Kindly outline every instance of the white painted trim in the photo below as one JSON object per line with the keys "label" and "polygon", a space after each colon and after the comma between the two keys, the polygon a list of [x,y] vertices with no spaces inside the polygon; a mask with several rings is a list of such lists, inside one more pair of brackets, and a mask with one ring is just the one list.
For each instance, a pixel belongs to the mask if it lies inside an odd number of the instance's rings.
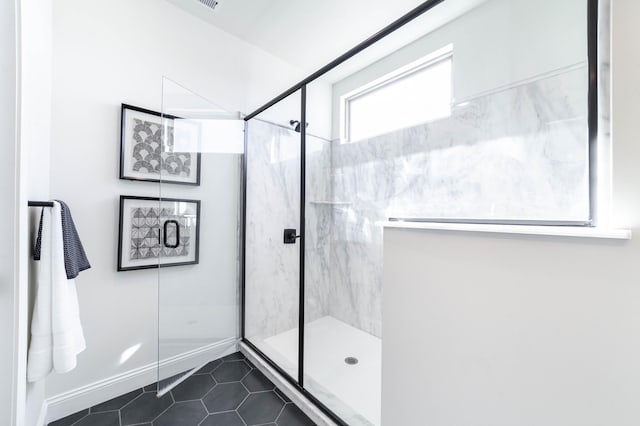
{"label": "white painted trim", "polygon": [[313,421],[319,426],[335,426],[337,425],[316,406],[299,392],[283,377],[244,343],[240,341],[239,349],[265,376],[275,384],[280,391],[281,391]]}
{"label": "white painted trim", "polygon": [[[6,211],[13,211],[9,245],[14,248],[13,265],[5,274],[8,279],[6,283],[10,288],[3,291],[11,298],[12,322],[9,335],[10,343],[8,350],[11,354],[10,407],[8,418],[0,413],[0,418],[8,420],[15,426],[25,426],[26,398],[27,319],[28,302],[27,297],[27,261],[24,255],[26,246],[27,229],[24,220],[26,216],[26,204],[21,204],[27,199],[24,191],[25,173],[23,169],[24,148],[21,131],[22,119],[22,58],[23,54],[22,39],[22,1],[12,0],[7,4],[12,4],[13,22],[3,34],[3,37],[12,32],[14,45],[6,55],[13,54],[15,68],[9,67],[2,80],[13,78],[14,91],[6,95],[13,104],[13,122],[11,128],[14,137],[6,143],[12,145],[9,150],[5,148],[6,157],[2,167],[14,169],[13,192],[4,195],[6,203],[4,207]],[[6,164],[13,159],[13,165]],[[1,85],[6,85],[4,80]]]}
{"label": "white painted trim", "polygon": [[[157,381],[158,363],[154,362],[66,392],[47,399],[44,404],[46,413],[43,417],[48,422],[53,421],[134,390],[148,385]],[[194,367],[236,352],[238,339],[232,337],[214,343],[161,361],[159,365],[162,370],[162,378],[169,377],[180,372],[193,369]]]}
{"label": "white painted trim", "polygon": [[555,236],[610,239],[630,240],[632,236],[632,231],[627,229],[613,229],[593,227],[557,226],[502,225],[490,224],[439,223],[429,222],[388,221],[390,222],[378,222],[382,227],[387,228],[415,229],[426,230],[454,231],[473,232],[496,233],[531,235]]}

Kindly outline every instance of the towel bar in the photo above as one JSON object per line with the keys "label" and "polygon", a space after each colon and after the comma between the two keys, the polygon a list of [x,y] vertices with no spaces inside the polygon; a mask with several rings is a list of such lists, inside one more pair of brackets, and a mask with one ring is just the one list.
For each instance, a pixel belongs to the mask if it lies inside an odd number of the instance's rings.
{"label": "towel bar", "polygon": [[28,206],[31,207],[54,207],[53,202],[47,201],[28,201]]}

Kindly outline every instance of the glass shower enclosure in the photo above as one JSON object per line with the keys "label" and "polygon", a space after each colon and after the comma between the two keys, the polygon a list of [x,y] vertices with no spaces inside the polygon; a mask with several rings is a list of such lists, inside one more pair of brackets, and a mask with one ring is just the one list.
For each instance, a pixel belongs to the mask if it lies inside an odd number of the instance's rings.
{"label": "glass shower enclosure", "polygon": [[[380,323],[380,306],[375,299],[369,309],[353,310],[355,299],[344,297],[346,274],[351,266],[348,258],[341,258],[346,240],[338,241],[334,235],[345,230],[335,226],[335,218],[355,214],[348,209],[352,202],[334,197],[330,131],[326,124],[330,121],[327,97],[321,98],[327,88],[324,83],[311,83],[288,95],[279,102],[247,120],[245,156],[246,178],[244,269],[244,307],[243,336],[252,349],[269,360],[310,398],[329,408],[328,412],[338,424],[367,425],[380,423],[381,358]],[[359,229],[352,227],[346,239],[361,238]],[[373,298],[377,283],[373,280],[367,291]],[[324,108],[315,109],[310,105],[318,105]]]}
{"label": "glass shower enclosure", "polygon": [[383,223],[392,220],[446,222],[590,226],[594,221],[593,173],[597,125],[597,60],[593,48],[597,44],[597,0],[551,0],[431,0],[424,3],[245,118],[245,186],[243,310],[242,336],[244,344],[267,362],[338,424],[381,425]]}
{"label": "glass shower enclosure", "polygon": [[345,294],[348,270],[357,264],[349,265],[349,259],[342,257],[348,241],[356,237],[362,245],[368,243],[357,227],[352,227],[343,237],[335,238],[346,229],[336,225],[335,217],[352,216],[351,201],[334,197],[332,162],[332,144],[329,124],[331,119],[326,82],[316,82],[302,87],[253,117],[247,120],[245,156],[246,178],[244,269],[244,339],[257,352],[264,355],[282,372],[305,391],[307,397],[328,407],[335,421],[355,425],[380,424],[381,357],[379,289],[376,280],[367,283],[364,293],[374,298],[368,307],[357,308],[357,301]]}

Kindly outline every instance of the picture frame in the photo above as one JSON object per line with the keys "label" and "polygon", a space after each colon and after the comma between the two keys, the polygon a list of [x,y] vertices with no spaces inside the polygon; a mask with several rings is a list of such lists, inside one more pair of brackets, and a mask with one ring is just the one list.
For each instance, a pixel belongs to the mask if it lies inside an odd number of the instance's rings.
{"label": "picture frame", "polygon": [[200,147],[201,130],[200,125],[194,121],[122,103],[121,108],[120,178],[120,179],[138,181],[157,182],[200,186],[201,161]]}
{"label": "picture frame", "polygon": [[124,271],[199,264],[200,206],[200,200],[131,196],[121,195],[119,213],[118,254],[117,271]]}

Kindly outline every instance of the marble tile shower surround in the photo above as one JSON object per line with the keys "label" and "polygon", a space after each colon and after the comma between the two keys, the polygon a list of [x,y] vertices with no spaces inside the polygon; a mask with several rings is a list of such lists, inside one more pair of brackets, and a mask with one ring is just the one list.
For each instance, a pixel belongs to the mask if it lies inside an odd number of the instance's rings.
{"label": "marble tile shower surround", "polygon": [[329,283],[331,279],[332,266],[330,262],[331,258],[333,215],[332,205],[326,202],[333,199],[332,193],[331,164],[331,145],[330,141],[307,134],[306,139],[306,203],[305,216],[306,220],[305,245],[305,322],[311,322],[326,315],[332,300]]}
{"label": "marble tile shower surround", "polygon": [[[306,237],[306,322],[328,315],[381,338],[382,228],[375,224],[391,216],[516,218],[527,219],[532,212],[555,219],[584,219],[588,208],[586,98],[587,79],[584,66],[577,66],[560,73],[471,100],[453,108],[451,117],[365,140],[347,144],[307,136]],[[279,126],[256,120],[249,122],[247,229],[247,336],[269,337],[298,326],[298,245],[282,245],[282,228],[299,226],[299,134]]]}
{"label": "marble tile shower surround", "polygon": [[298,269],[293,266],[299,263],[297,245],[282,245],[282,233],[284,228],[299,228],[299,183],[300,179],[299,160],[299,141],[292,132],[255,120],[248,122],[247,167],[246,241],[246,273],[245,278],[247,319],[245,323],[247,336],[267,336],[293,327],[297,324],[298,300]]}
{"label": "marble tile shower surround", "polygon": [[528,219],[532,213],[553,219],[586,219],[588,210],[588,192],[586,102],[587,79],[584,66],[479,98],[453,108],[451,117],[365,140],[348,144],[332,141],[332,190],[335,200],[350,202],[333,209],[330,261],[330,279],[324,283],[328,288],[327,314],[379,337],[381,333],[382,228],[376,223],[394,216],[408,217],[503,218]]}
{"label": "marble tile shower surround", "polygon": [[[286,227],[299,229],[300,203],[300,134],[282,126],[255,119],[248,123],[247,159],[248,163],[247,183],[246,282],[246,335],[250,338],[266,338],[298,326],[299,280],[299,244],[283,245],[283,232]],[[306,267],[306,318],[313,320],[324,316],[328,300],[326,289],[330,268],[329,264],[331,212],[318,203],[319,208],[308,208],[306,214],[307,222],[305,263]],[[307,186],[306,195],[308,200],[326,200],[330,198],[330,143],[314,136],[307,136]]]}

